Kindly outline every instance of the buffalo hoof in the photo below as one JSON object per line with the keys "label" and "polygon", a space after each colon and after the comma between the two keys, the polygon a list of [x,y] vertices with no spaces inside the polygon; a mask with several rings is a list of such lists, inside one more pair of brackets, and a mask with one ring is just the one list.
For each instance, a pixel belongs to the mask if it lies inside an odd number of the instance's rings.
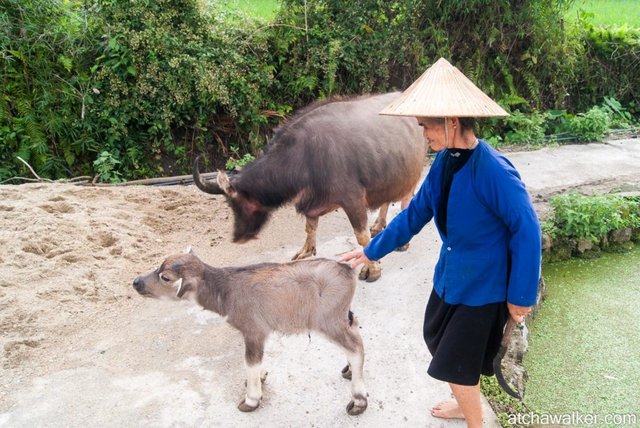
{"label": "buffalo hoof", "polygon": [[410,244],[408,243],[400,247],[396,248],[396,251],[401,252],[407,251],[409,247]]}
{"label": "buffalo hoof", "polygon": [[305,245],[304,247],[293,256],[291,260],[295,261],[296,260],[301,260],[316,255],[316,249],[317,248],[313,247],[310,248]]}
{"label": "buffalo hoof", "polygon": [[365,280],[368,282],[373,282],[377,280],[381,277],[382,270],[379,264],[377,263],[373,265],[365,265],[361,270],[359,274],[359,280]]}
{"label": "buffalo hoof", "polygon": [[255,406],[251,406],[247,404],[246,403],[244,399],[243,401],[239,403],[238,408],[240,411],[245,412],[251,412],[256,410],[259,406],[259,404],[258,404]]}
{"label": "buffalo hoof", "polygon": [[379,229],[375,228],[371,227],[373,228],[370,228],[370,237],[372,238],[374,237],[381,232],[384,228],[384,227]]}
{"label": "buffalo hoof", "polygon": [[341,373],[342,377],[349,380],[352,380],[352,372],[350,368],[350,365],[347,364],[342,370]]}
{"label": "buffalo hoof", "polygon": [[362,404],[358,405],[357,406],[353,400],[349,402],[346,408],[347,413],[352,416],[354,416],[362,414],[367,408],[367,401],[368,400],[364,399]]}

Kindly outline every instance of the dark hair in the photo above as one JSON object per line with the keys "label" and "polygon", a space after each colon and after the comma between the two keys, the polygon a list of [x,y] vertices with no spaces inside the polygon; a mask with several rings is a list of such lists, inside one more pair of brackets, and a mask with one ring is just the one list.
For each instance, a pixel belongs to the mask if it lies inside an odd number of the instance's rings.
{"label": "dark hair", "polygon": [[[474,127],[475,127],[476,119],[473,117],[459,117],[458,119],[460,123],[460,127],[462,132],[470,130],[475,132]],[[433,123],[443,124],[447,118],[443,117],[424,117],[423,120],[428,122]],[[418,117],[418,122],[422,125],[420,121],[420,117]]]}
{"label": "dark hair", "polygon": [[471,117],[463,117],[459,118],[459,119],[462,132],[463,131],[471,130],[473,131],[474,130],[475,122],[475,118]]}

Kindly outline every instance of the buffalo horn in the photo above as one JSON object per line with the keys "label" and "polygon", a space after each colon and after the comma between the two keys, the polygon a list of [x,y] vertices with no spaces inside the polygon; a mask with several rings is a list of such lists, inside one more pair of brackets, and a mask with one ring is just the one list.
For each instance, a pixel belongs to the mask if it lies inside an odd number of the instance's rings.
{"label": "buffalo horn", "polygon": [[211,181],[205,180],[200,176],[199,168],[199,164],[200,156],[197,156],[193,164],[193,176],[194,182],[199,189],[204,192],[212,194],[225,194],[221,187],[217,183],[217,173]]}

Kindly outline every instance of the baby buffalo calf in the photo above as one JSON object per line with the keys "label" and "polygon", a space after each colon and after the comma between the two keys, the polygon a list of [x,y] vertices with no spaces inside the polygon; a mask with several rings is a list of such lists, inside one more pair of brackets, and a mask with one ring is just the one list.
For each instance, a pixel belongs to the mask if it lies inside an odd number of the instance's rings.
{"label": "baby buffalo calf", "polygon": [[349,310],[355,290],[355,273],[349,266],[325,259],[317,259],[280,264],[268,263],[239,267],[214,268],[200,261],[191,250],[184,253],[168,257],[158,269],[134,280],[133,287],[143,296],[175,300],[188,299],[226,318],[227,322],[240,331],[244,337],[247,372],[247,388],[245,398],[237,407],[242,411],[252,411],[257,408],[262,397],[262,362],[265,342],[271,332],[275,331],[288,334],[318,331],[345,350],[349,365],[343,369],[343,377],[352,378],[351,386],[352,399],[347,406],[348,415],[358,415],[368,407],[363,377],[364,352],[362,339],[358,331],[357,322]]}

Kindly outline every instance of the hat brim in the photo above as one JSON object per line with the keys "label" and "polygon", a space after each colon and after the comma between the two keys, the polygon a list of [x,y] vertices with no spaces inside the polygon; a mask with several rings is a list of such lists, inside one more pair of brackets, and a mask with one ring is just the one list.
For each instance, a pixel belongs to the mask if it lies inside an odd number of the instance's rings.
{"label": "hat brim", "polygon": [[380,115],[426,117],[507,117],[508,113],[480,89],[460,71],[443,58],[441,58],[421,75],[415,82],[387,107],[380,112]]}

